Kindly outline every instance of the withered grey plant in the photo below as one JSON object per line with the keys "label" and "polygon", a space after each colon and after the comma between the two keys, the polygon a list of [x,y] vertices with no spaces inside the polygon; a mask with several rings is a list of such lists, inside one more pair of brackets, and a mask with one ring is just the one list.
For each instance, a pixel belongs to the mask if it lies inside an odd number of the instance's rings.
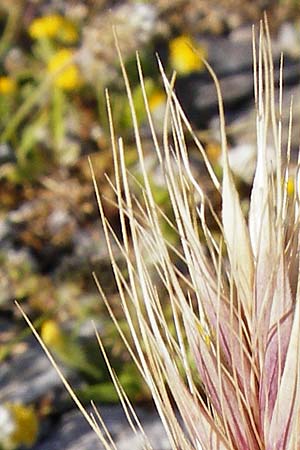
{"label": "withered grey plant", "polygon": [[[288,195],[287,182],[290,176],[290,137],[286,149],[282,150],[282,60],[278,103],[275,99],[272,51],[266,21],[260,28],[258,49],[253,45],[257,143],[257,162],[247,217],[243,211],[229,165],[222,97],[218,81],[207,63],[207,68],[215,81],[219,104],[223,173],[222,183],[218,180],[201,144],[192,129],[163,70],[160,65],[167,101],[163,135],[160,143],[153,126],[139,59],[137,65],[155,153],[164,177],[173,211],[174,223],[170,224],[177,231],[180,245],[176,248],[166,240],[161,224],[169,219],[155,202],[148,173],[130,86],[121,56],[120,60],[130,106],[142,180],[139,197],[135,196],[132,186],[134,182],[125,165],[124,146],[122,139],[115,136],[112,113],[108,104],[115,175],[111,185],[116,197],[122,234],[119,239],[104,213],[103,202],[93,173],[98,204],[113,270],[123,309],[131,334],[130,340],[122,332],[101,286],[101,279],[96,281],[103,299],[149,389],[173,449],[234,450],[295,450],[300,448],[300,372],[299,237],[300,199],[298,166],[294,173],[294,195]],[[205,164],[214,186],[222,199],[221,220],[194,176],[189,161],[186,133],[192,138]],[[112,377],[133,430],[139,429],[140,425],[121,386],[110,367]],[[64,378],[64,383],[107,449],[116,448],[108,435],[102,433],[94,417],[87,415]],[[206,224],[206,212],[210,208],[220,229],[220,239]],[[274,170],[269,170],[267,147],[275,148]],[[172,312],[172,328],[164,312],[166,297]],[[152,448],[144,434],[144,449]],[[205,237],[205,242],[199,238],[199,229]],[[99,343],[106,358],[102,343],[98,335]],[[124,260],[128,274],[124,277]],[[119,253],[124,258],[120,267]]]}

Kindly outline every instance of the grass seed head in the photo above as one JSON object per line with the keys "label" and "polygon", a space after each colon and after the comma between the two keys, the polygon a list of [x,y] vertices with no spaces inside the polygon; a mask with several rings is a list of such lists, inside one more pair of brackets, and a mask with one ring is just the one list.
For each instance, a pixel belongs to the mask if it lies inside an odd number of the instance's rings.
{"label": "grass seed head", "polygon": [[[300,326],[298,291],[299,287],[299,196],[296,170],[293,196],[289,195],[289,167],[290,139],[284,155],[281,146],[282,86],[278,106],[275,101],[272,52],[266,20],[260,30],[258,47],[254,44],[254,83],[257,136],[257,161],[247,217],[243,211],[229,164],[221,90],[217,79],[209,65],[205,63],[215,82],[219,103],[221,139],[223,163],[223,180],[219,182],[174,93],[173,86],[160,66],[167,99],[162,146],[156,135],[144,86],[142,70],[138,61],[138,68],[155,151],[164,176],[172,207],[173,227],[177,230],[179,245],[176,249],[167,241],[162,230],[163,213],[155,202],[145,163],[144,151],[128,78],[120,55],[121,65],[130,106],[142,179],[140,201],[134,195],[131,179],[125,166],[123,141],[115,137],[111,112],[108,104],[115,169],[115,191],[122,232],[121,240],[114,233],[103,213],[102,200],[95,183],[100,212],[113,268],[125,315],[131,331],[131,344],[124,338],[149,388],[173,448],[254,450],[263,449],[299,449],[300,394],[298,390]],[[213,211],[220,229],[220,240],[216,239],[206,222],[207,207],[213,209],[199,182],[194,178],[188,157],[186,134],[190,134],[222,199],[221,218]],[[275,171],[268,171],[268,132],[271,123],[273,135],[271,144],[275,151]],[[124,277],[113,250],[116,243],[126,260],[128,277]],[[172,328],[165,315],[163,305],[166,295],[172,311]],[[183,422],[183,429],[172,406],[174,401]],[[199,238],[199,229],[205,237],[205,245]],[[180,267],[174,263],[174,254],[180,261]],[[201,380],[201,391],[197,379]]]}
{"label": "grass seed head", "polygon": [[[130,339],[123,333],[99,281],[95,278],[101,296],[127,348],[149,388],[172,448],[187,450],[292,450],[300,448],[300,394],[298,382],[300,372],[299,239],[299,165],[294,172],[293,195],[289,194],[291,138],[284,154],[281,145],[282,123],[282,58],[278,107],[275,101],[273,63],[268,27],[266,20],[260,29],[258,46],[254,43],[254,84],[257,138],[257,160],[248,213],[244,214],[229,165],[222,97],[218,81],[211,67],[204,61],[215,82],[219,102],[221,147],[223,162],[223,179],[219,180],[208,160],[205,150],[188,121],[174,93],[174,76],[170,82],[158,62],[167,97],[162,138],[157,138],[146,93],[141,65],[137,55],[137,64],[145,107],[158,163],[164,176],[172,211],[171,218],[156,204],[147,167],[130,85],[118,45],[119,56],[130,108],[141,175],[135,183],[125,164],[125,148],[122,138],[116,138],[108,93],[107,100],[115,174],[114,181],[109,181],[115,193],[122,237],[117,236],[104,213],[103,203],[91,165],[97,200],[109,254],[125,317],[131,333]],[[221,196],[222,208],[220,218],[199,182],[194,177],[188,154],[188,143],[193,139],[217,193]],[[24,312],[24,316],[57,371],[70,395],[107,450],[115,447],[105,428],[101,431],[96,420],[101,418],[97,411],[91,417],[85,410]],[[140,430],[144,439],[144,449],[151,449],[150,444],[110,364],[98,334],[99,344],[133,432]],[[163,231],[163,220],[178,233],[178,247],[167,241]],[[275,170],[268,171],[268,149],[271,145],[275,152]],[[219,228],[219,239],[208,225],[207,216],[209,210]],[[171,319],[164,307],[167,298]],[[268,143],[270,127],[273,139]],[[137,185],[141,195],[136,195]]]}

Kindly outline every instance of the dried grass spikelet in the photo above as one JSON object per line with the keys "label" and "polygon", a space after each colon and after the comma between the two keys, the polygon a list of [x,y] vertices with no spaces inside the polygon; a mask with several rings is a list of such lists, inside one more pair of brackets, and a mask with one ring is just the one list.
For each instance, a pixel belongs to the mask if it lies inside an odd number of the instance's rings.
{"label": "dried grass spikelet", "polygon": [[[290,140],[284,156],[281,149],[282,80],[280,84],[278,111],[275,102],[273,68],[270,39],[266,20],[260,30],[258,51],[254,45],[254,83],[257,130],[257,166],[251,194],[248,218],[243,214],[228,162],[224,115],[219,84],[211,68],[206,64],[215,81],[219,101],[221,137],[223,160],[223,180],[220,184],[174,93],[172,84],[160,68],[167,95],[167,103],[162,146],[155,133],[144,88],[142,71],[138,60],[138,69],[155,150],[165,177],[181,247],[174,249],[166,240],[161,230],[162,210],[155,204],[145,163],[130,87],[121,56],[120,60],[130,105],[143,183],[140,187],[143,201],[136,199],[131,188],[132,179],[125,166],[123,141],[115,137],[112,116],[108,101],[116,179],[111,185],[115,192],[122,233],[121,240],[116,236],[104,213],[101,196],[93,173],[99,208],[113,269],[125,316],[131,332],[131,342],[120,332],[150,390],[173,449],[234,450],[292,450],[300,448],[300,391],[298,387],[300,331],[299,296],[299,184],[296,170],[294,197],[287,196],[287,181],[289,177]],[[212,206],[194,177],[189,162],[183,128],[191,135],[203,158],[216,189],[222,197],[221,241],[217,242],[206,223],[204,205]],[[153,268],[167,292],[172,311],[175,333],[171,333],[163,309],[161,293],[152,279]],[[275,173],[267,171],[267,135],[270,123],[273,131],[273,145],[276,151]],[[140,424],[129,417],[130,405],[111,368],[111,374],[134,431]],[[124,276],[114,252],[115,245],[119,248],[127,264],[128,278]],[[200,393],[190,362],[192,357],[205,394]],[[101,295],[118,327],[100,282],[96,279]],[[206,249],[199,239],[199,226],[206,239]],[[172,259],[174,252],[181,262],[179,269]],[[146,264],[147,255],[155,255],[150,266]],[[169,120],[172,125],[172,134],[168,135]],[[151,448],[146,436],[144,448]],[[106,449],[113,445],[108,438]],[[184,368],[184,376],[178,365]],[[100,338],[99,343],[105,355]]]}

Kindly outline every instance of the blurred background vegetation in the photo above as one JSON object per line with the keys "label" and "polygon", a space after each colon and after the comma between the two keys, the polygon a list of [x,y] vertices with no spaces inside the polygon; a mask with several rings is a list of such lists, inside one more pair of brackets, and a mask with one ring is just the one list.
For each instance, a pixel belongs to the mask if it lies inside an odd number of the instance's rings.
{"label": "blurred background vegetation", "polygon": [[[294,0],[262,1],[214,0],[210,1],[166,0],[142,1],[18,0],[1,0],[0,5],[0,316],[0,362],[8,361],[29,346],[28,333],[12,302],[18,300],[34,322],[52,351],[60,362],[80,377],[79,391],[82,399],[111,402],[117,399],[95,341],[90,319],[95,321],[122,384],[133,401],[148,401],[148,392],[139,380],[137,372],[101,302],[92,278],[92,271],[96,272],[105,288],[115,314],[119,314],[119,304],[100,226],[87,158],[91,154],[102,195],[113,198],[104,174],[112,174],[113,169],[104,88],[109,89],[116,134],[125,137],[127,163],[138,178],[135,167],[136,158],[130,114],[112,33],[112,25],[116,26],[119,42],[131,83],[145,148],[149,157],[149,169],[153,167],[150,136],[135,64],[135,51],[139,50],[150,107],[158,132],[162,126],[165,98],[157,68],[156,53],[160,55],[168,76],[176,69],[178,78],[183,80],[191,74],[203,72],[203,64],[199,55],[210,59],[210,54],[199,38],[203,35],[224,36],[243,24],[256,23],[267,9],[272,32],[276,32],[283,22],[290,21],[296,29],[300,28],[299,2]],[[36,405],[7,402],[0,406],[0,448],[11,449],[24,445],[30,447],[36,439],[39,422],[43,413],[40,400]],[[153,188],[157,201],[167,209],[165,189],[161,178],[153,176]],[[208,139],[205,143],[208,154],[218,173],[218,141]],[[108,202],[106,208],[107,217],[117,229],[117,210]],[[177,236],[166,225],[166,237],[176,243]],[[126,323],[121,322],[122,328],[126,334]],[[52,411],[49,403],[47,413]]]}

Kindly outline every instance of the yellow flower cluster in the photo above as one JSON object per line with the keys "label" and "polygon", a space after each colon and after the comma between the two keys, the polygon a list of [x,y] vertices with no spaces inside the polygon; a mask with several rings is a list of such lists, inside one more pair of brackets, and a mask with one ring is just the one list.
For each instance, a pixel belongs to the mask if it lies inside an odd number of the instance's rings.
{"label": "yellow flower cluster", "polygon": [[11,78],[7,76],[0,76],[0,94],[7,95],[12,94],[16,89],[16,81]]}
{"label": "yellow flower cluster", "polygon": [[66,44],[70,44],[75,43],[78,39],[78,33],[76,28],[74,24],[62,16],[56,14],[53,14],[37,18],[33,20],[29,27],[28,31],[31,38],[35,39],[52,38],[60,40]]}
{"label": "yellow flower cluster", "polygon": [[79,71],[76,65],[72,61],[74,54],[72,50],[64,48],[56,52],[50,59],[48,63],[48,72],[55,75],[54,80],[54,85],[64,90],[73,90],[77,88],[81,85],[81,79]]}
{"label": "yellow flower cluster", "polygon": [[9,403],[6,405],[11,414],[12,419],[14,423],[14,430],[10,437],[12,444],[15,446],[25,445],[29,447],[33,445],[37,437],[38,429],[38,421],[36,413],[33,408],[33,407],[25,405],[12,403]]}
{"label": "yellow flower cluster", "polygon": [[169,46],[169,58],[171,66],[178,74],[182,75],[186,75],[192,72],[202,70],[204,65],[201,58],[205,58],[207,56],[207,52],[205,48],[201,46],[194,41],[187,35],[182,35],[170,41]]}

